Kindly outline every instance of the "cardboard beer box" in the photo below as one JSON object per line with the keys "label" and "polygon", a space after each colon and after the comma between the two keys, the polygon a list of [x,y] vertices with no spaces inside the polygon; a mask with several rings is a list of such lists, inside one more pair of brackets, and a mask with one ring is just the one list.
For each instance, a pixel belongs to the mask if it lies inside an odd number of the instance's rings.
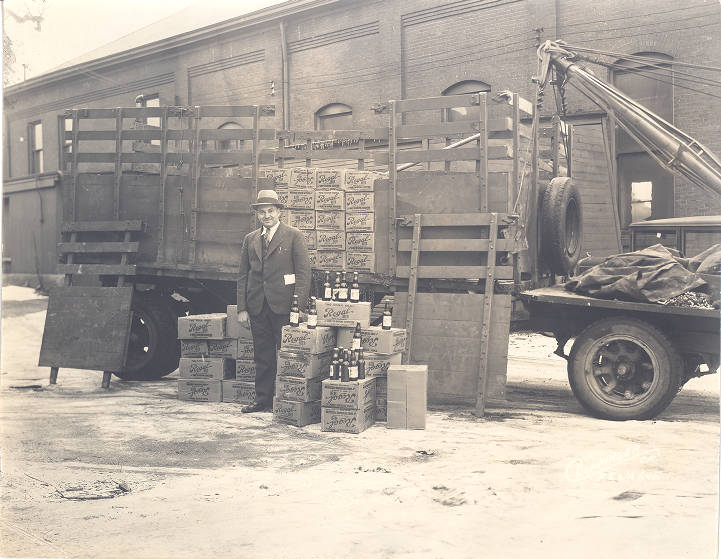
{"label": "cardboard beer box", "polygon": [[207,340],[190,339],[190,340],[180,340],[181,357],[193,357],[208,356],[208,344]]}
{"label": "cardboard beer box", "polygon": [[309,260],[311,268],[318,268],[318,264],[317,251],[315,250],[309,250],[308,252]]}
{"label": "cardboard beer box", "polygon": [[252,339],[238,339],[237,342],[237,359],[246,360],[250,360],[254,359],[254,347]]}
{"label": "cardboard beer box", "polygon": [[316,210],[315,214],[316,226],[317,230],[325,230],[344,231],[345,227],[345,222],[346,220],[344,211],[340,210]]}
{"label": "cardboard beer box", "polygon": [[305,352],[313,354],[322,354],[332,350],[335,346],[336,340],[336,335],[333,328],[319,326],[314,329],[309,329],[306,323],[302,323],[297,327],[287,325],[282,327],[281,350],[295,352]]}
{"label": "cardboard beer box", "polygon": [[288,200],[286,207],[293,209],[315,209],[315,198],[314,191],[309,189],[299,190],[291,190],[288,194]]}
{"label": "cardboard beer box", "polygon": [[178,339],[222,339],[226,337],[226,327],[227,315],[224,313],[214,313],[212,314],[207,314],[184,316],[178,317]]}
{"label": "cardboard beer box", "polygon": [[347,212],[370,212],[374,211],[374,192],[345,192],[345,203]]}
{"label": "cardboard beer box", "polygon": [[341,170],[333,169],[318,169],[316,172],[316,185],[317,189],[341,189],[343,184],[343,174]]}
{"label": "cardboard beer box", "polygon": [[185,357],[179,359],[179,377],[186,379],[205,379],[220,380],[231,379],[235,377],[235,366],[233,360],[229,359],[214,357],[201,357],[197,358]]}
{"label": "cardboard beer box", "polygon": [[289,191],[287,187],[287,186],[283,188],[276,188],[275,190],[278,196],[279,202],[284,205],[282,206],[288,207]]}
{"label": "cardboard beer box", "polygon": [[347,251],[346,254],[346,268],[351,271],[368,272],[375,272],[375,252],[363,252],[365,253]]}
{"label": "cardboard beer box", "polygon": [[277,376],[290,376],[306,378],[312,378],[320,376],[325,377],[328,375],[332,358],[332,354],[328,352],[324,354],[313,354],[302,352],[291,352],[281,350],[277,352]]}
{"label": "cardboard beer box", "polygon": [[345,229],[349,232],[374,232],[374,224],[375,212],[358,212],[356,213],[345,213]]}
{"label": "cardboard beer box", "polygon": [[222,398],[222,380],[194,379],[186,379],[182,378],[178,380],[178,398],[181,400],[203,402],[221,402]]}
{"label": "cardboard beer box", "polygon": [[387,388],[387,428],[412,429],[425,429],[427,402],[427,392],[428,370],[427,365],[393,365],[388,369]]}
{"label": "cardboard beer box", "polygon": [[255,402],[255,383],[250,381],[230,380],[222,380],[222,401],[227,402],[243,404],[251,404]]}
{"label": "cardboard beer box", "polygon": [[235,380],[240,380],[250,382],[255,381],[256,373],[256,365],[254,360],[242,359],[235,359]]}
{"label": "cardboard beer box", "polygon": [[363,409],[369,404],[374,403],[376,399],[375,378],[366,378],[357,381],[343,382],[339,380],[333,380],[327,379],[322,382],[322,393],[321,402],[323,407],[333,407],[342,408]]}
{"label": "cardboard beer box", "polygon": [[361,302],[357,303],[319,300],[316,302],[318,326],[354,327],[358,322],[362,328],[368,328],[370,321],[371,306],[369,302]]}
{"label": "cardboard beer box", "polygon": [[238,359],[238,339],[234,338],[226,338],[221,340],[208,340],[209,353],[210,357],[222,357],[232,359]]}
{"label": "cardboard beer box", "polygon": [[373,191],[374,183],[375,179],[380,177],[378,174],[372,171],[346,170],[344,176],[343,189],[347,191]]}
{"label": "cardboard beer box", "polygon": [[295,190],[316,189],[316,169],[312,168],[291,168],[289,187],[290,190]]}
{"label": "cardboard beer box", "polygon": [[364,353],[364,357],[366,362],[366,370],[365,368],[366,377],[385,377],[390,366],[400,364],[402,360],[402,354],[400,353],[388,355],[373,353]]}
{"label": "cardboard beer box", "polygon": [[346,250],[354,252],[365,252],[370,253],[374,252],[374,233],[362,232],[348,232],[346,235]]}
{"label": "cardboard beer box", "polygon": [[378,403],[379,400],[387,400],[387,376],[380,376],[376,378],[376,402]]}
{"label": "cardboard beer box", "polygon": [[308,250],[314,250],[317,248],[317,244],[316,239],[317,239],[315,230],[301,230],[304,237]]}
{"label": "cardboard beer box", "polygon": [[346,266],[345,253],[341,251],[316,251],[316,268],[323,270],[343,270]]}
{"label": "cardboard beer box", "polygon": [[283,186],[287,188],[289,184],[290,180],[290,169],[272,168],[260,170],[259,176],[264,176],[272,180],[275,187]]}
{"label": "cardboard beer box", "polygon": [[316,190],[315,195],[315,210],[345,210],[345,193],[341,190]]}
{"label": "cardboard beer box", "polygon": [[294,425],[298,427],[302,427],[310,424],[319,423],[321,418],[321,410],[320,401],[302,402],[283,400],[276,397],[273,401],[273,420]]}
{"label": "cardboard beer box", "polygon": [[361,344],[363,348],[372,353],[389,355],[404,352],[406,348],[408,334],[406,329],[400,328],[392,328],[389,330],[384,330],[379,326],[372,326],[361,331]]}
{"label": "cardboard beer box", "polygon": [[284,209],[279,211],[279,221],[285,224],[290,224],[290,219],[289,210]]}
{"label": "cardboard beer box", "polygon": [[315,217],[315,211],[307,209],[293,209],[287,210],[288,214],[288,224],[298,229],[305,230],[311,230],[316,228]]}
{"label": "cardboard beer box", "polygon": [[275,385],[275,397],[284,400],[306,402],[317,401],[321,399],[321,377],[317,377],[310,379],[296,377],[285,376],[281,377],[277,377]]}
{"label": "cardboard beer box", "polygon": [[321,412],[321,431],[330,432],[341,432],[357,434],[365,430],[374,424],[375,420],[375,404],[371,403],[363,409],[350,409],[322,407]]}
{"label": "cardboard beer box", "polygon": [[331,231],[319,230],[316,232],[317,238],[317,248],[320,250],[337,250],[341,251],[345,250],[346,245],[345,240],[345,231]]}
{"label": "cardboard beer box", "polygon": [[383,422],[387,421],[387,401],[384,396],[384,398],[378,398],[377,396],[376,403],[376,413],[375,417],[376,421],[383,421]]}
{"label": "cardboard beer box", "polygon": [[252,335],[249,323],[240,323],[238,320],[238,316],[237,305],[228,305],[226,312],[227,316],[226,329],[226,334],[228,338],[252,339]]}

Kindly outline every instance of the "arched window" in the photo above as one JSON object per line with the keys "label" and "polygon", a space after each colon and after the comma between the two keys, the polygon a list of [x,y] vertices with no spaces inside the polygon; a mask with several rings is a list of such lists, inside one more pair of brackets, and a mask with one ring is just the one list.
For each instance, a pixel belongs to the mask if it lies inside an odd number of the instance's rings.
{"label": "arched window", "polygon": [[332,103],[318,110],[315,114],[315,126],[317,130],[335,130],[352,129],[352,108],[347,105],[339,103]]}
{"label": "arched window", "polygon": [[[491,91],[491,86],[481,81],[471,80],[465,80],[452,85],[443,91],[441,95],[456,95],[478,93]],[[457,107],[459,108],[448,109],[443,119],[448,122],[466,120],[477,120],[472,111],[465,107]],[[479,111],[475,111],[476,116]]]}
{"label": "arched window", "polygon": [[[674,216],[674,186],[673,175],[664,169],[629,135],[619,127],[616,132],[616,149],[620,211],[623,227],[633,222],[648,219],[655,219]],[[615,85],[618,89],[668,122],[673,123],[673,90],[672,57],[661,53],[651,52],[639,52],[634,55],[654,59],[654,61],[640,61],[623,59],[616,62],[612,77]]]}
{"label": "arched window", "polygon": [[[241,150],[243,145],[243,141],[238,139],[225,139],[223,140],[218,140],[216,146],[216,151],[237,151]],[[244,127],[236,122],[227,122],[218,127],[218,129],[241,129]]]}

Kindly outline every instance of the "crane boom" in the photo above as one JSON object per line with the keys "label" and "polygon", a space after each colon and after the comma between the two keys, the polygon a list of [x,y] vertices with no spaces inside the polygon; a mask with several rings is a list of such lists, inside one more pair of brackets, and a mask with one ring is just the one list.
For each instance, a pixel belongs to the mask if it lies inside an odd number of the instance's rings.
{"label": "crane boom", "polygon": [[575,61],[579,57],[561,43],[547,40],[538,50],[541,65],[537,81],[540,87],[545,86],[551,65],[582,93],[607,112],[614,115],[618,124],[632,137],[663,167],[690,180],[699,186],[721,197],[721,161],[710,151],[694,139],[609,84],[598,78],[591,72],[579,66]]}

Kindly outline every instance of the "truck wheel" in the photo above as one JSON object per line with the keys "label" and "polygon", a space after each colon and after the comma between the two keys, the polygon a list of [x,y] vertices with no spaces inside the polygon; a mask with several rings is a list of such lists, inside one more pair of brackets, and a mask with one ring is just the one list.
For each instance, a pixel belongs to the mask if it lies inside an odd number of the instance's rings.
{"label": "truck wheel", "polygon": [[543,192],[541,204],[541,249],[544,260],[551,270],[558,275],[570,275],[573,271],[580,256],[582,247],[582,211],[580,193],[570,177],[556,177],[550,181]]}
{"label": "truck wheel", "polygon": [[172,309],[161,296],[155,293],[135,293],[133,300],[133,315],[125,369],[114,374],[124,380],[151,380],[158,379],[174,371],[178,367],[179,347],[177,336],[177,316]]}
{"label": "truck wheel", "polygon": [[664,410],[676,395],[682,382],[683,366],[682,360],[672,341],[656,327],[637,319],[618,316],[603,319],[591,324],[576,338],[568,360],[568,376],[573,393],[585,409],[594,416],[611,420],[635,420],[650,419]]}

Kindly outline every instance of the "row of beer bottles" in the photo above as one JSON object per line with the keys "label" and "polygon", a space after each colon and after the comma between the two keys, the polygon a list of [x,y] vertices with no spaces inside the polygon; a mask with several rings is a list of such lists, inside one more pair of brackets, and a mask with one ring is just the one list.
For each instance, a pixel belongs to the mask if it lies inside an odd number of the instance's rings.
{"label": "row of beer bottles", "polygon": [[332,287],[330,281],[330,272],[326,270],[323,288],[323,294],[322,299],[325,301],[332,301],[350,302],[355,303],[360,302],[360,287],[358,281],[358,271],[353,271],[353,280],[349,288],[347,281],[347,275],[345,271],[339,272],[335,272],[335,281]]}
{"label": "row of beer bottles", "polygon": [[335,347],[333,353],[329,376],[330,380],[339,380],[342,382],[350,382],[365,379],[365,369],[366,363],[364,357],[362,348],[352,349],[348,349],[340,347]]}
{"label": "row of beer bottles", "polygon": [[[291,326],[299,327],[300,319],[300,315],[297,295],[294,294],[290,313],[289,322]],[[307,327],[314,330],[317,326],[317,314],[316,297],[311,297],[311,301],[307,319]],[[382,329],[387,330],[391,330],[392,316],[388,306],[388,302],[386,300],[383,314],[382,323]],[[360,323],[356,323],[356,330],[360,339]]]}

